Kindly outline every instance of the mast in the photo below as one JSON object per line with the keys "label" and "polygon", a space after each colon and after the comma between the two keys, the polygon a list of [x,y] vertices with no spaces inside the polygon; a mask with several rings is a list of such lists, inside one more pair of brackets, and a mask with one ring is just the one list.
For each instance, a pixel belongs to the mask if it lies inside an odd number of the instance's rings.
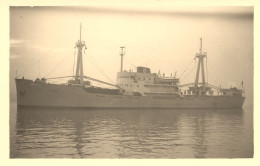
{"label": "mast", "polygon": [[121,51],[120,53],[121,57],[121,68],[120,70],[122,73],[123,69],[123,57],[125,54],[125,47],[120,47]]}
{"label": "mast", "polygon": [[196,75],[195,81],[194,85],[195,83],[195,88],[199,87],[198,86],[199,75],[200,71],[200,67],[201,67],[202,83],[203,90],[205,87],[205,79],[204,64],[204,59],[207,55],[205,51],[203,54],[202,49],[202,38],[200,38],[200,52],[196,54],[196,56],[195,57],[199,59],[198,62],[197,70]]}
{"label": "mast", "polygon": [[80,22],[80,42],[81,40],[81,32],[82,24]]}
{"label": "mast", "polygon": [[77,41],[76,46],[78,50],[77,64],[76,69],[76,78],[75,78],[76,80],[80,79],[80,84],[83,85],[83,80],[84,76],[83,71],[83,65],[82,52],[82,48],[84,48],[84,46],[86,50],[86,47],[86,46],[84,41],[81,41],[81,30],[82,26],[80,22],[80,40]]}

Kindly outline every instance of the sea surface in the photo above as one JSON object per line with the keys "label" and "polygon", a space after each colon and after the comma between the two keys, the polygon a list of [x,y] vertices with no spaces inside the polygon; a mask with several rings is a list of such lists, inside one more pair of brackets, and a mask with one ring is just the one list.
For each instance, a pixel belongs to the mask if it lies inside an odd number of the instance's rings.
{"label": "sea surface", "polygon": [[253,109],[247,106],[242,109],[135,109],[98,109],[44,108],[17,108],[16,102],[10,102],[10,158],[172,158],[252,158],[254,153],[253,136]]}

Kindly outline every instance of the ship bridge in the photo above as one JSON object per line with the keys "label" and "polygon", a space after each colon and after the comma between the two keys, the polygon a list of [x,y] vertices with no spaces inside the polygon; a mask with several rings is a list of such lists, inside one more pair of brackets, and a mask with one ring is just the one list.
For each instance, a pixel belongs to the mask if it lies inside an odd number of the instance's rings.
{"label": "ship bridge", "polygon": [[144,67],[139,66],[138,68],[137,66],[137,73],[151,73],[150,68]]}

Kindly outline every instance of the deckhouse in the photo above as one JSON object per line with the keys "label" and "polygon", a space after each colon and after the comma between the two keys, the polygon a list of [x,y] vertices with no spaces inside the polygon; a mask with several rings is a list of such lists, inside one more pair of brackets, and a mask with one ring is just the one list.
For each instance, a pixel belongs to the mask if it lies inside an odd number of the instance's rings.
{"label": "deckhouse", "polygon": [[151,72],[150,68],[144,67],[141,66],[137,67],[136,71],[129,71],[123,70],[123,63],[124,47],[121,47],[121,71],[117,73],[117,77],[116,82],[117,86],[121,87],[122,88],[125,95],[129,95],[148,96],[159,96],[179,96],[180,92],[178,87],[179,81],[179,79],[174,77],[166,77],[156,73],[151,73]]}

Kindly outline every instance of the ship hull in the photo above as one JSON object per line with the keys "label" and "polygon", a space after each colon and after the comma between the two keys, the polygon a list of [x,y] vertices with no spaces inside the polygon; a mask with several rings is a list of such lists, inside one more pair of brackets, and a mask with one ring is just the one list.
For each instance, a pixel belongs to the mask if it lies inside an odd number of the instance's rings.
{"label": "ship hull", "polygon": [[90,93],[85,91],[83,87],[70,86],[66,85],[62,85],[39,83],[35,83],[31,80],[21,79],[16,79],[17,101],[17,106],[29,106],[52,107],[70,107],[103,108],[212,108],[221,108],[225,109],[230,108],[242,108],[244,101],[244,97],[216,96],[199,96],[201,97],[193,96],[174,97],[156,96],[129,96],[125,95],[105,94]]}

